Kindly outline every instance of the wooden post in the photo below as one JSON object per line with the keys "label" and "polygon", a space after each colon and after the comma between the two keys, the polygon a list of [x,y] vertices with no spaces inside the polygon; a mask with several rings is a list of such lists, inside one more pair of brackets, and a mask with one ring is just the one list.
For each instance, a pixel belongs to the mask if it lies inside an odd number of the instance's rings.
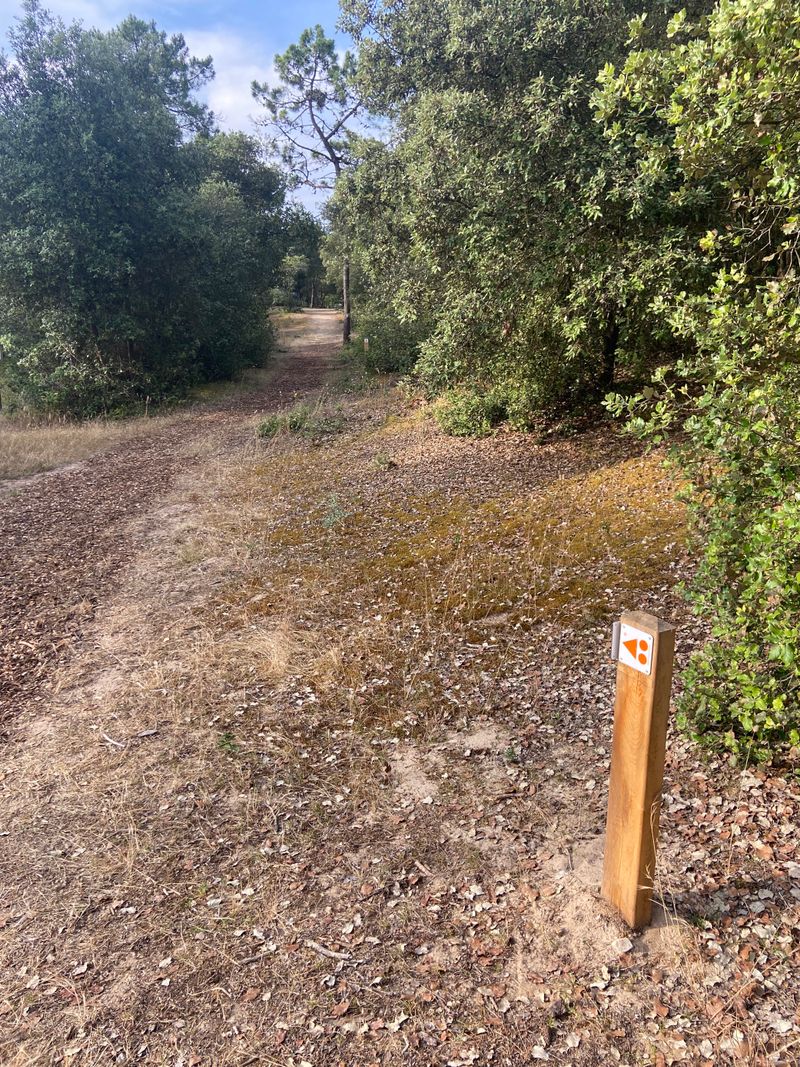
{"label": "wooden post", "polygon": [[618,664],[602,894],[615,906],[634,930],[650,924],[652,901],[674,651],[674,626],[645,613],[632,612],[622,615],[615,637],[619,659]]}

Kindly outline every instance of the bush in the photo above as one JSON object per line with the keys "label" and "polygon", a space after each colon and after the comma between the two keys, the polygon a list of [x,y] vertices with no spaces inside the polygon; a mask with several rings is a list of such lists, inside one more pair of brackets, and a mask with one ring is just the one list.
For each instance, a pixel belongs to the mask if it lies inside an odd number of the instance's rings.
{"label": "bush", "polygon": [[800,746],[800,495],[796,488],[800,481],[800,370],[795,366],[790,324],[796,314],[796,293],[774,285],[769,297],[722,274],[712,296],[683,303],[674,319],[698,343],[698,354],[675,367],[677,383],[664,370],[655,376],[654,385],[635,397],[609,397],[610,410],[627,415],[629,430],[658,442],[673,436],[672,459],[685,481],[684,497],[691,513],[697,568],[687,592],[695,611],[710,622],[710,637],[691,657],[679,706],[680,724],[706,745],[725,747],[745,760],[767,760]]}
{"label": "bush", "polygon": [[467,436],[480,437],[488,435],[504,418],[505,411],[502,405],[492,393],[481,393],[466,389],[454,389],[444,394],[434,407],[434,416],[440,428],[446,433],[453,436]]}
{"label": "bush", "polygon": [[[677,450],[682,467],[693,480],[687,495],[703,555],[689,593],[697,610],[712,621],[711,639],[691,657],[679,710],[682,723],[701,739],[717,742],[748,759],[762,760],[800,745],[800,494],[796,492],[800,471],[796,429],[800,423],[800,376],[795,369],[780,368],[762,378],[761,387],[748,392],[729,367],[728,388],[717,388],[713,397],[706,395],[702,414],[689,421],[692,437]],[[714,443],[714,468],[709,470],[707,445]]]}
{"label": "bush", "polygon": [[268,416],[258,426],[258,436],[265,439],[271,438],[281,434],[294,434],[315,437],[325,436],[341,432],[347,423],[339,407],[331,410],[319,405],[313,408],[305,404],[300,404],[287,411],[275,413]]}
{"label": "bush", "polygon": [[303,305],[299,296],[294,292],[284,288],[273,288],[270,292],[270,303],[272,307],[281,308],[288,310],[297,310],[301,309]]}
{"label": "bush", "polygon": [[708,583],[719,569],[704,562],[702,580],[694,587],[708,607],[722,609],[712,628],[712,640],[693,656],[685,676],[686,692],[679,709],[681,723],[702,738],[722,737],[724,744],[733,751],[758,760],[785,749],[800,746],[800,703],[797,698],[798,652],[800,645],[800,502],[796,496],[750,513],[747,523],[736,522],[711,538],[707,553],[721,550],[720,562],[736,560],[740,567],[736,582],[714,594]]}
{"label": "bush", "polygon": [[[351,347],[351,353],[372,373],[393,373],[408,374],[414,367],[418,356],[420,344],[425,331],[419,323],[404,323],[388,310],[371,307],[358,314],[355,321],[358,332],[358,338]],[[363,343],[365,337],[369,343],[365,352]]]}
{"label": "bush", "polygon": [[778,758],[800,747],[800,368],[798,364],[798,307],[800,303],[800,162],[797,151],[800,111],[797,88],[797,45],[800,17],[796,0],[727,0],[694,28],[676,15],[674,43],[661,51],[634,52],[621,73],[605,73],[614,106],[636,116],[639,151],[655,136],[643,165],[664,160],[663,130],[668,131],[689,191],[705,181],[729,199],[727,219],[699,242],[715,272],[713,283],[704,294],[672,292],[666,304],[672,329],[685,345],[685,356],[669,371],[663,370],[638,397],[611,399],[612,410],[629,415],[629,428],[658,441],[671,438],[693,520],[698,567],[688,590],[691,603],[710,626],[710,638],[691,658],[680,706],[681,721],[696,737],[713,746],[723,745],[744,760]]}

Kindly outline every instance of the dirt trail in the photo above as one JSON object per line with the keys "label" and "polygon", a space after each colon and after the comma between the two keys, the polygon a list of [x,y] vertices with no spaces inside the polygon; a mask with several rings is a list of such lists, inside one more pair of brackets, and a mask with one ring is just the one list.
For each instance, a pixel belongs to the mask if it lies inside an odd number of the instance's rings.
{"label": "dirt trail", "polygon": [[17,689],[18,716],[0,762],[0,1063],[6,1066],[140,1064],[156,1067],[516,1067],[540,1061],[564,1067],[745,1067],[791,1067],[800,1041],[798,938],[800,931],[800,790],[774,769],[737,769],[673,733],[669,741],[657,880],[660,925],[635,937],[599,898],[615,668],[607,655],[610,620],[634,605],[679,623],[680,665],[698,635],[674,589],[692,565],[683,543],[685,516],[657,455],[643,456],[603,426],[546,440],[505,431],[479,441],[445,437],[419,403],[381,381],[334,381],[311,426],[262,441],[254,433],[255,413],[315,389],[336,361],[335,316],[288,319],[281,358],[263,391],[189,414],[142,441],[22,487],[2,519],[17,540],[5,573],[26,596],[2,618],[39,619],[31,637],[15,630],[13,647],[31,673]]}
{"label": "dirt trail", "polygon": [[337,312],[308,310],[280,330],[279,344],[281,352],[264,389],[233,396],[211,407],[201,408],[143,438],[20,484],[0,489],[0,730],[6,726],[28,700],[37,699],[50,671],[80,639],[99,599],[112,588],[115,578],[134,555],[140,535],[133,526],[171,487],[177,473],[196,461],[190,445],[211,432],[220,437],[238,433],[251,417],[289,402],[294,396],[318,389],[335,363],[340,325]]}

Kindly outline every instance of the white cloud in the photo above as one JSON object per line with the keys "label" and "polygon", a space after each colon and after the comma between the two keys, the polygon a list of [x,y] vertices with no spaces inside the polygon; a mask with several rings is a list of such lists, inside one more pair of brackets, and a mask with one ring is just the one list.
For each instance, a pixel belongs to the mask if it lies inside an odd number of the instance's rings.
{"label": "white cloud", "polygon": [[[255,80],[272,85],[277,84],[277,77],[272,60],[277,50],[255,42],[251,42],[240,36],[225,30],[188,30],[183,33],[192,53],[200,58],[211,55],[214,62],[215,78],[203,91],[202,96],[214,113],[220,127],[227,130],[240,130],[250,133],[259,133],[254,120],[264,116],[263,107],[252,97],[251,84]],[[293,193],[291,199],[301,204],[314,214],[319,214],[330,194],[301,187]]]}
{"label": "white cloud", "polygon": [[[181,29],[192,53],[200,57],[212,55],[216,76],[203,92],[203,97],[215,113],[218,123],[225,129],[239,129],[254,132],[253,116],[257,116],[261,107],[253,100],[250,86],[253,80],[269,80],[274,77],[273,58],[276,49],[226,30],[191,29],[187,31]],[[45,7],[66,22],[78,20],[88,27],[106,30],[118,24],[129,12],[131,0],[45,0]],[[4,36],[21,12],[21,0],[0,0],[0,48]],[[160,27],[174,33],[177,29],[164,17],[156,19]]]}
{"label": "white cloud", "polygon": [[[81,21],[87,28],[109,29],[120,22],[129,12],[130,3],[125,0],[45,0],[43,5],[45,10],[69,23],[75,20]],[[0,0],[0,41],[22,14],[21,0]]]}
{"label": "white cloud", "polygon": [[238,129],[253,133],[255,128],[253,119],[258,117],[262,107],[252,98],[251,86],[252,80],[267,81],[274,80],[273,56],[274,50],[224,30],[188,30],[183,33],[191,52],[198,57],[212,56],[214,62],[215,78],[203,91],[204,98],[214,112],[220,126],[225,129]]}

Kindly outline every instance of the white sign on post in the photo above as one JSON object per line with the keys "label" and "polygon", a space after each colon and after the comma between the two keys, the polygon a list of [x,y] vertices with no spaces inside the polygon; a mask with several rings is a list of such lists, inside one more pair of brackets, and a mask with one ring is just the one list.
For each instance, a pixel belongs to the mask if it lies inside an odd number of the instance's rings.
{"label": "white sign on post", "polygon": [[620,628],[618,645],[615,633],[614,645],[618,650],[617,654],[620,662],[638,671],[647,675],[651,674],[653,653],[653,637],[648,633],[623,622]]}

